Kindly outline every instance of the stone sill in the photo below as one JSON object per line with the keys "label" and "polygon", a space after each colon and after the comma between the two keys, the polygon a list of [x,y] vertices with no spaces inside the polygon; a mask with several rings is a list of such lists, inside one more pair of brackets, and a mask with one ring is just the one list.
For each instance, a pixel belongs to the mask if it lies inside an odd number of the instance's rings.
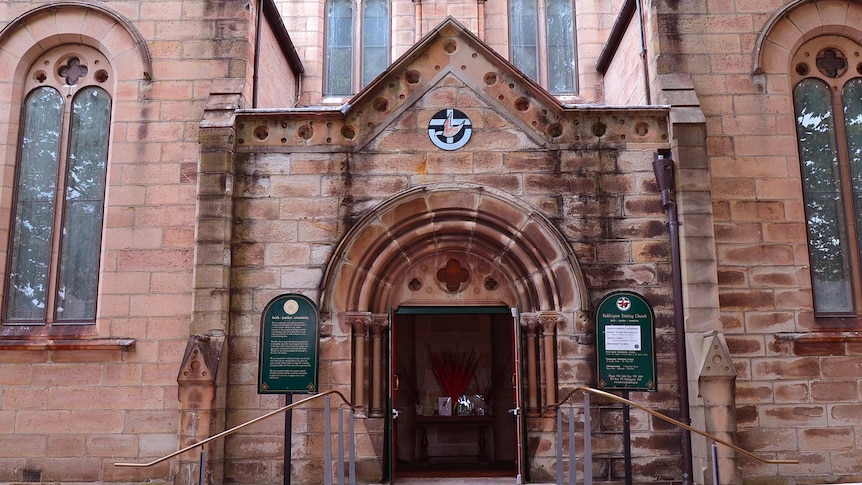
{"label": "stone sill", "polygon": [[0,339],[0,351],[7,350],[39,351],[50,350],[117,350],[125,352],[134,350],[136,341],[132,339],[97,338],[92,339]]}

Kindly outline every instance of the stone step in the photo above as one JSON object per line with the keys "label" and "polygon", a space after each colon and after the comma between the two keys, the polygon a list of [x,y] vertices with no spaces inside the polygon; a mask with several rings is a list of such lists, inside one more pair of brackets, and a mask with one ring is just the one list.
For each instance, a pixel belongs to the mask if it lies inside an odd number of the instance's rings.
{"label": "stone step", "polygon": [[438,477],[419,478],[410,477],[406,478],[398,478],[393,485],[516,485],[516,479],[513,477],[480,477],[460,478]]}

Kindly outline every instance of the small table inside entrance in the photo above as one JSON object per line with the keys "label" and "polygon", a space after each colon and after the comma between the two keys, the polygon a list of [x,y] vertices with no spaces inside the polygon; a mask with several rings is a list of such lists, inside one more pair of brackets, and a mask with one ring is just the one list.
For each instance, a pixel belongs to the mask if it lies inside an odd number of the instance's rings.
{"label": "small table inside entrance", "polygon": [[487,460],[486,453],[486,447],[485,430],[486,426],[492,422],[492,416],[482,415],[460,415],[450,416],[433,415],[429,416],[416,416],[416,422],[418,426],[418,437],[420,441],[420,462],[425,463],[429,462],[427,432],[429,427],[452,426],[467,428],[475,428],[477,432],[478,455],[476,457],[478,462],[483,462]]}

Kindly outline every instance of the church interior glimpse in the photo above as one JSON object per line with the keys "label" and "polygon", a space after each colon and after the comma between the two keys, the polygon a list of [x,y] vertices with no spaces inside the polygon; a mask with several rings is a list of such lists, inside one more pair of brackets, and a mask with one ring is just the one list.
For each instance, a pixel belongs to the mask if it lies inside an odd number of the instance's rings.
{"label": "church interior glimpse", "polygon": [[398,389],[393,392],[393,406],[399,413],[395,421],[396,476],[443,476],[449,474],[484,476],[513,476],[516,471],[516,419],[508,412],[514,405],[512,382],[513,365],[512,326],[508,308],[502,307],[495,313],[434,314],[432,307],[424,310],[416,308],[417,313],[394,315],[392,357],[395,361]]}

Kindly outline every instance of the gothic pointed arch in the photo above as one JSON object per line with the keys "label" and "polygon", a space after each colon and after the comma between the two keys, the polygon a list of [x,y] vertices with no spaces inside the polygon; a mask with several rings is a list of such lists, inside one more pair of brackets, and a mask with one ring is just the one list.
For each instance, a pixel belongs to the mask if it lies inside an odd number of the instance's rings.
{"label": "gothic pointed arch", "polygon": [[326,270],[323,281],[321,307],[330,311],[384,313],[392,303],[393,287],[411,266],[433,254],[469,254],[494,266],[510,286],[515,302],[524,313],[551,310],[581,310],[587,302],[584,281],[574,254],[562,235],[546,217],[522,202],[499,191],[479,186],[462,184],[441,184],[412,188],[386,201],[355,224],[337,248]]}

